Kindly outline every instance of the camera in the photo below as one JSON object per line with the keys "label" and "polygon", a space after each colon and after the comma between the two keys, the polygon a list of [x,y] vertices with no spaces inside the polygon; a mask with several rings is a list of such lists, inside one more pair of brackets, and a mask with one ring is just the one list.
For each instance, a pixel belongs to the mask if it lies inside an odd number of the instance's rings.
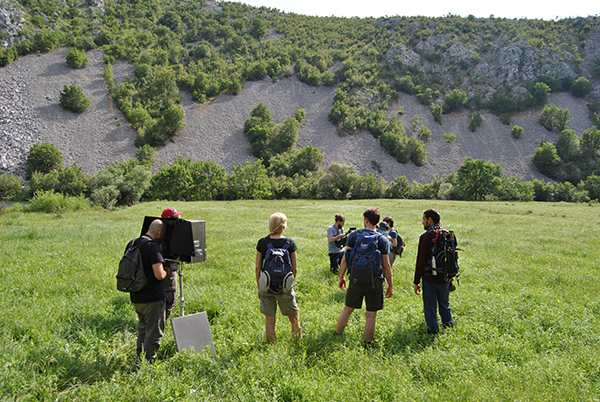
{"label": "camera", "polygon": [[346,232],[344,236],[334,242],[335,245],[340,248],[345,247],[347,242],[347,238],[349,234],[357,229],[356,227],[350,227],[348,231],[349,232]]}
{"label": "camera", "polygon": [[161,248],[166,259],[173,260],[177,260],[190,263],[206,262],[206,229],[204,220],[188,220],[177,218],[169,218],[153,217],[145,216],[142,228],[141,235],[146,233],[152,221],[158,219],[164,222],[167,227],[166,233],[161,243]]}

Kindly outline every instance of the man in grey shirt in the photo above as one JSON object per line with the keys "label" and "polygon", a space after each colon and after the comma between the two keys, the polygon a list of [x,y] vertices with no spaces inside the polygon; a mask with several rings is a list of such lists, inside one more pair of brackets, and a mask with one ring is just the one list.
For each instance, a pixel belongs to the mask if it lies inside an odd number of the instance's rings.
{"label": "man in grey shirt", "polygon": [[333,274],[338,274],[341,260],[343,255],[344,246],[339,246],[334,243],[344,237],[343,225],[345,224],[345,217],[340,214],[335,214],[335,223],[327,228],[328,248],[329,255],[330,259],[330,269]]}

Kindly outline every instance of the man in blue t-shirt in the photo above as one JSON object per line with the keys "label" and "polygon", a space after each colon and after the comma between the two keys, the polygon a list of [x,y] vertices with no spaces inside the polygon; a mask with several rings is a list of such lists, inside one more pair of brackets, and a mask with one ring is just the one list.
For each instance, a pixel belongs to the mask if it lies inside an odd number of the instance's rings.
{"label": "man in blue t-shirt", "polygon": [[[362,308],[362,302],[365,298],[366,308],[366,320],[364,332],[364,340],[367,344],[371,344],[374,336],[377,311],[383,309],[384,294],[383,291],[383,283],[387,282],[387,289],[385,293],[386,298],[391,297],[393,293],[392,272],[391,266],[389,262],[389,256],[390,248],[388,239],[381,234],[377,239],[377,247],[381,253],[381,270],[382,274],[375,281],[375,285],[350,282],[347,289],[345,304],[344,308],[338,319],[336,327],[336,334],[341,334],[346,326],[353,311]],[[379,210],[375,208],[369,208],[363,213],[365,229],[353,232],[348,237],[347,246],[347,250],[351,250],[356,244],[356,240],[359,234],[363,231],[369,231],[376,232],[376,226],[379,222],[380,216]],[[346,260],[346,254],[345,252],[340,267],[339,288],[346,291],[346,282],[344,275],[349,266]]]}

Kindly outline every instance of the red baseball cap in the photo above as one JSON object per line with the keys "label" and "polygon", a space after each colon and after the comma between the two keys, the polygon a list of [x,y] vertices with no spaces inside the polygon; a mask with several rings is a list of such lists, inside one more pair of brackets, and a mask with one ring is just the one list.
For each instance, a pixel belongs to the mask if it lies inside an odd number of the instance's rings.
{"label": "red baseball cap", "polygon": [[164,209],[161,215],[161,217],[165,218],[176,217],[180,216],[182,213],[183,212],[179,212],[174,208],[170,207],[165,209]]}

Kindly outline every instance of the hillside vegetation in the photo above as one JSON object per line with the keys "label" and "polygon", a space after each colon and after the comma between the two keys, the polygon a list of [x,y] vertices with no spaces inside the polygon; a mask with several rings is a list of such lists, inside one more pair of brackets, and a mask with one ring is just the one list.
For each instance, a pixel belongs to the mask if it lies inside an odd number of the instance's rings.
{"label": "hillside vegetation", "polygon": [[[216,352],[178,353],[170,323],[167,327],[156,364],[134,370],[137,317],[127,295],[115,290],[117,263],[128,240],[140,233],[144,216],[157,216],[164,208],[164,202],[146,203],[112,212],[94,211],[61,214],[0,214],[2,252],[6,280],[2,282],[0,352],[0,391],[4,401],[71,401],[368,401],[594,401],[600,393],[600,300],[600,281],[584,279],[597,277],[600,249],[589,245],[600,236],[600,223],[596,209],[585,204],[423,201],[419,200],[321,201],[170,202],[187,219],[206,220],[207,262],[183,266],[185,314],[207,312]],[[364,310],[355,311],[343,337],[334,337],[335,322],[342,310],[345,295],[330,272],[325,237],[326,229],[337,212],[345,214],[348,226],[359,226],[364,209],[377,205],[383,215],[391,215],[408,247],[394,265],[394,293],[378,316],[374,348],[363,347]],[[437,336],[427,336],[421,298],[414,294],[412,284],[422,212],[432,206],[440,211],[444,227],[455,231],[460,247],[461,284],[450,296],[456,327]],[[254,271],[256,241],[268,232],[268,216],[277,210],[286,213],[289,225],[285,232],[298,244],[298,276],[295,286],[304,336],[302,342],[292,342],[288,320],[277,314],[277,344],[265,344],[264,317],[259,311]],[[231,237],[232,210],[238,235]],[[181,313],[177,305],[173,318]]]}
{"label": "hillside vegetation", "polygon": [[[0,51],[0,65],[16,64],[29,53],[45,54],[60,46],[69,46],[68,63],[88,77],[80,49],[90,54],[99,50],[105,63],[103,79],[113,101],[133,130],[126,152],[108,162],[132,157],[131,145],[157,147],[159,159],[172,164],[179,155],[196,160],[212,160],[230,172],[238,161],[261,161],[267,168],[286,152],[293,154],[313,145],[322,153],[325,168],[338,161],[391,182],[402,175],[422,183],[452,174],[469,155],[502,165],[507,175],[570,181],[574,185],[598,173],[598,151],[595,140],[582,153],[586,155],[585,163],[574,164],[579,158],[555,146],[556,157],[543,158],[542,168],[533,166],[530,159],[544,140],[552,147],[559,137],[536,125],[543,107],[571,97],[572,121],[565,125],[578,137],[598,123],[600,52],[599,17],[550,21],[448,16],[443,18],[405,17],[356,19],[309,17],[227,2],[144,1],[112,2],[6,1],[1,3],[7,22],[1,34],[6,47]],[[241,130],[251,112],[261,101],[269,108],[276,124],[281,124],[300,108],[306,113],[290,146],[273,153],[270,147],[250,146],[254,138]],[[293,100],[300,91],[307,95],[301,101],[287,103],[285,93],[275,97],[255,96],[262,91],[276,93],[280,87]],[[93,174],[107,165],[107,156],[115,150],[95,155],[103,161],[85,170]],[[260,131],[264,143],[276,144],[279,133],[269,129]],[[64,152],[68,161],[86,165],[85,157]],[[125,79],[114,70],[125,62],[132,67]],[[72,138],[65,136],[53,142],[64,151]],[[522,128],[523,139],[508,134]],[[587,136],[596,139],[597,131],[590,131]]]}

